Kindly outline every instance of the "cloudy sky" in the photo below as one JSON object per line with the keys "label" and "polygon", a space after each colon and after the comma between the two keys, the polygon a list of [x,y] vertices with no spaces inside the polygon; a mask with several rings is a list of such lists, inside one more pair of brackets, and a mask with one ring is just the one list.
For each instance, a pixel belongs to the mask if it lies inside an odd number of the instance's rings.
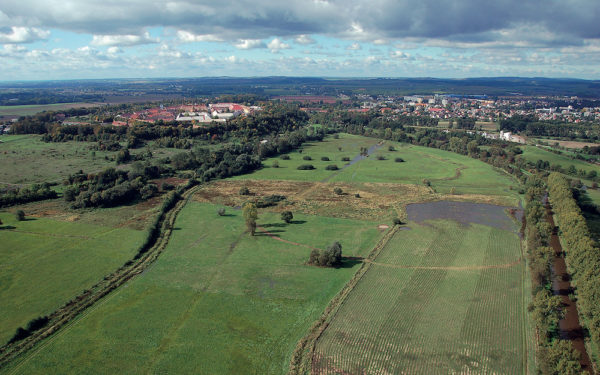
{"label": "cloudy sky", "polygon": [[600,0],[305,0],[178,0],[166,1],[144,0],[6,0],[0,3],[0,80],[145,77],[244,76],[285,75],[289,76],[430,77],[535,76],[600,79]]}

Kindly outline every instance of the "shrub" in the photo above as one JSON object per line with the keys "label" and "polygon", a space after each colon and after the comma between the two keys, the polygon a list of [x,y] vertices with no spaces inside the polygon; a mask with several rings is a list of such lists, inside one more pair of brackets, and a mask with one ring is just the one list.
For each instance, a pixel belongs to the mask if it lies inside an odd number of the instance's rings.
{"label": "shrub", "polygon": [[388,148],[388,151],[395,151],[395,150],[394,146],[390,145]]}
{"label": "shrub", "polygon": [[290,211],[285,211],[281,213],[281,218],[284,222],[289,223],[292,221],[293,217],[293,213]]}
{"label": "shrub", "polygon": [[397,217],[393,219],[394,226],[395,225],[402,225],[403,223],[401,219]]}
{"label": "shrub", "polygon": [[303,156],[303,160],[309,161],[313,159],[308,155],[304,155],[306,156]]}
{"label": "shrub", "polygon": [[283,160],[290,160],[290,156],[286,154],[282,155],[281,155],[280,159]]}
{"label": "shrub", "polygon": [[337,165],[334,164],[326,166],[326,168],[324,169],[329,170],[337,170],[339,169]]}
{"label": "shrub", "polygon": [[427,179],[423,179],[422,182],[425,186],[431,186],[431,182]]}
{"label": "shrub", "polygon": [[330,160],[327,156],[323,156],[322,158],[321,156],[321,161],[330,161]]}
{"label": "shrub", "polygon": [[226,212],[225,208],[219,208],[217,211],[218,215],[220,216],[224,216]]}
{"label": "shrub", "polygon": [[360,198],[361,197],[359,193],[356,193],[355,196],[356,198]]}
{"label": "shrub", "polygon": [[297,167],[298,170],[313,170],[316,168],[313,165],[309,164],[302,164]]}
{"label": "shrub", "polygon": [[341,188],[337,187],[335,188],[333,189],[335,190],[333,190],[335,194],[340,195],[344,194],[343,193],[343,190]]}
{"label": "shrub", "polygon": [[314,249],[311,251],[309,259],[309,264],[317,265],[325,267],[332,267],[337,266],[341,264],[342,256],[342,247],[340,243],[336,241],[325,250],[321,251]]}
{"label": "shrub", "polygon": [[23,210],[17,210],[15,214],[16,218],[18,221],[22,221],[25,220],[25,214]]}
{"label": "shrub", "polygon": [[404,159],[400,158],[401,157],[396,157],[395,160],[395,162],[400,162],[398,163],[404,162]]}
{"label": "shrub", "polygon": [[250,193],[249,189],[247,187],[243,186],[244,187],[241,187],[239,191],[239,195],[249,195]]}
{"label": "shrub", "polygon": [[350,158],[348,157],[342,157],[341,160],[347,162],[351,161],[350,160]]}
{"label": "shrub", "polygon": [[378,160],[386,160],[385,157],[386,156],[381,155],[379,155],[375,158]]}
{"label": "shrub", "polygon": [[272,168],[279,168],[279,164],[278,161],[274,160],[276,161],[273,161],[272,166]]}
{"label": "shrub", "polygon": [[286,199],[286,197],[282,195],[274,194],[256,200],[255,204],[257,208],[263,208],[276,205],[277,203]]}

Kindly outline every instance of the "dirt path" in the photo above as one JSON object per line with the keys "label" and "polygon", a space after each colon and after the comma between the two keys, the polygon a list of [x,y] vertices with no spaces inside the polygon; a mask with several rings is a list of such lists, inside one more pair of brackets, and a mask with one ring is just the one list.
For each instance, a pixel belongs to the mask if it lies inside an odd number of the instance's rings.
{"label": "dirt path", "polygon": [[323,249],[321,249],[308,245],[290,241],[283,239],[275,235],[268,231],[264,228],[260,226],[256,226],[260,231],[268,236],[273,239],[289,244],[297,246],[300,246],[308,248],[315,250],[321,251]]}
{"label": "dirt path", "polygon": [[550,246],[554,249],[555,255],[552,267],[552,284],[553,294],[561,296],[562,303],[566,312],[564,319],[559,321],[559,334],[561,339],[570,340],[573,344],[574,348],[581,353],[581,358],[580,362],[583,370],[586,370],[593,374],[594,373],[592,365],[584,343],[584,331],[580,323],[576,303],[569,298],[569,294],[573,291],[570,281],[570,277],[568,273],[562,247],[557,232],[558,230],[554,222],[550,205],[546,204],[547,222],[552,226],[553,230],[550,240]]}

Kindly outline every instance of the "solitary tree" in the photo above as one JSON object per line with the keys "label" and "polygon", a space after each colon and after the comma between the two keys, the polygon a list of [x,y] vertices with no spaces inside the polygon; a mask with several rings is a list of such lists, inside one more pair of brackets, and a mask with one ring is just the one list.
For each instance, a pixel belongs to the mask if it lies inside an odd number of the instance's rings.
{"label": "solitary tree", "polygon": [[293,213],[290,211],[285,211],[281,213],[281,218],[284,222],[289,223],[290,223],[293,218]]}
{"label": "solitary tree", "polygon": [[245,220],[246,226],[251,235],[254,236],[256,228],[256,220],[258,219],[257,208],[255,204],[249,202],[244,205],[243,210],[243,216]]}
{"label": "solitary tree", "polygon": [[16,211],[16,219],[19,221],[21,221],[25,220],[25,214],[23,210],[20,210]]}
{"label": "solitary tree", "polygon": [[335,188],[333,189],[335,190],[333,190],[336,195],[341,195],[343,194],[343,190],[341,188],[337,187]]}

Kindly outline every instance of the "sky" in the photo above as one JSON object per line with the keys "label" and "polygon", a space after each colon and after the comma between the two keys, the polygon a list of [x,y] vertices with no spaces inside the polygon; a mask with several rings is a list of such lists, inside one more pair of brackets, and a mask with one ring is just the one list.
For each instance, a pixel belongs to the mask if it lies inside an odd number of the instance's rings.
{"label": "sky", "polygon": [[178,0],[166,1],[144,0],[5,0],[0,3],[0,80],[22,80],[230,76],[420,77],[455,78],[509,76],[600,79],[600,0],[326,0]]}

